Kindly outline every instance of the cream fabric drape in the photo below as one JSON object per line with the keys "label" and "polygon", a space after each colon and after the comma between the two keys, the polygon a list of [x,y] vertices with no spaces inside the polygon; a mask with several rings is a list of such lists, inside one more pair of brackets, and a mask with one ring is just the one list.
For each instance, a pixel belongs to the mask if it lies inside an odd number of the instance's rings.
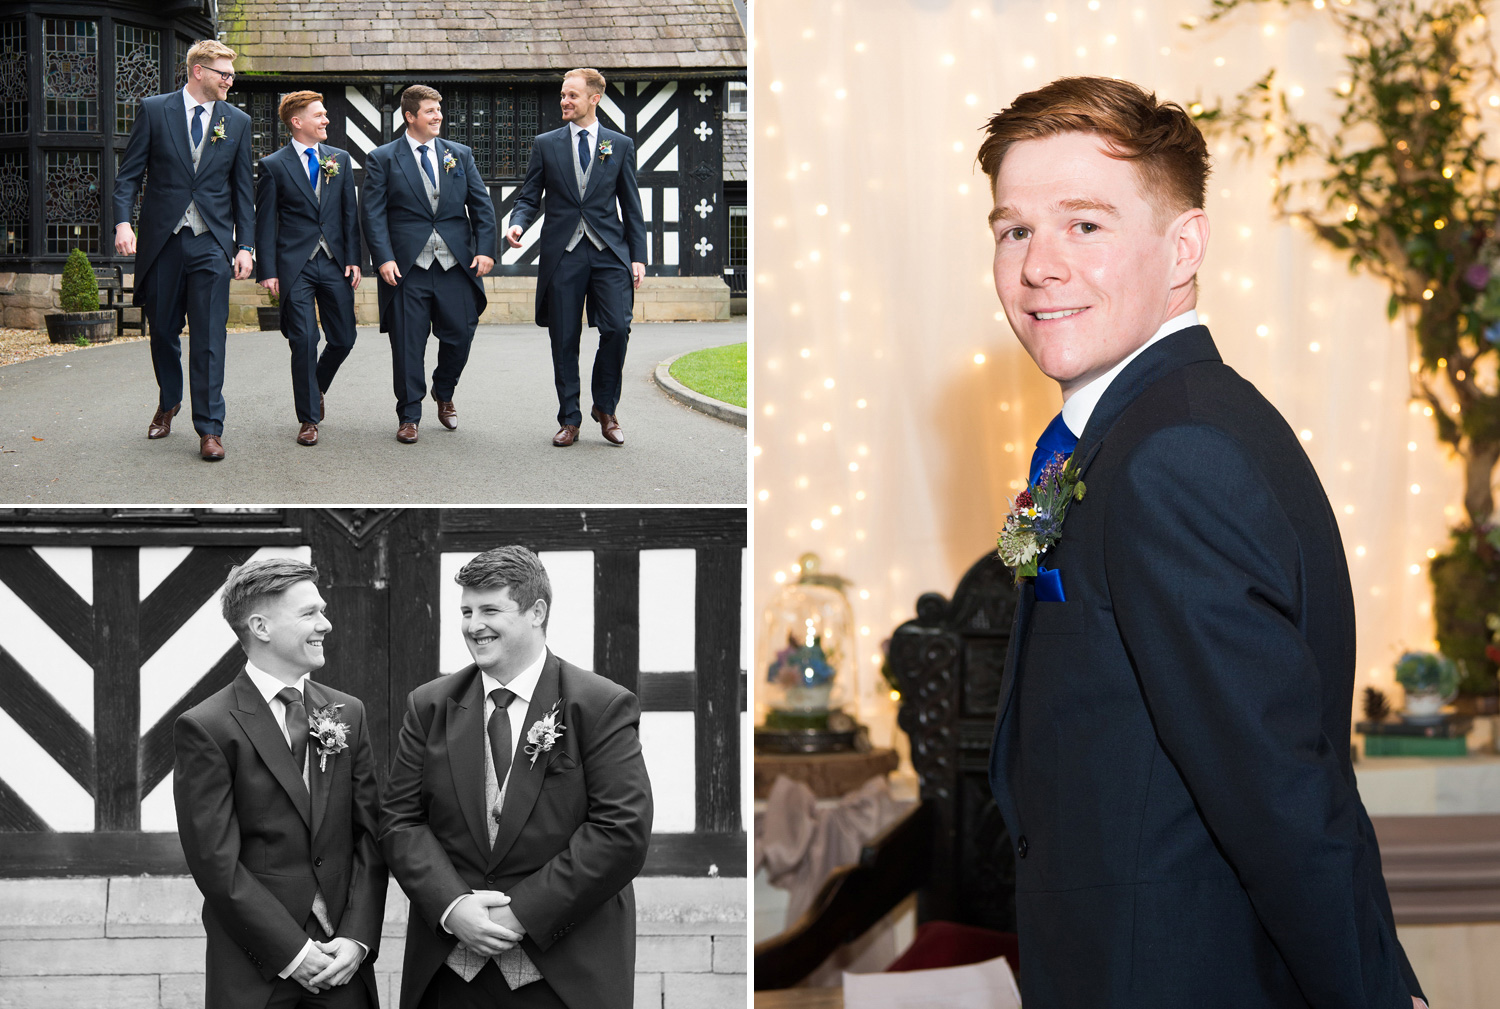
{"label": "cream fabric drape", "polygon": [[[1062,75],[1101,74],[1126,78],[1182,103],[1230,97],[1274,64],[1285,83],[1304,89],[1295,106],[1333,123],[1331,92],[1341,80],[1342,44],[1325,17],[1270,5],[1192,33],[1177,26],[1183,17],[1207,13],[1207,3],[870,1],[808,4],[768,0],[755,5],[754,46],[755,592],[762,602],[806,549],[822,554],[825,569],[849,576],[860,636],[858,717],[872,725],[877,743],[892,739],[894,707],[878,677],[878,646],[928,589],[950,594],[966,567],[989,549],[1023,475],[1035,438],[1061,405],[1060,395],[1014,341],[992,289],[987,180],[973,168],[982,124],[1019,94]],[[1228,142],[1218,142],[1207,208],[1213,231],[1197,304],[1225,359],[1269,398],[1300,434],[1339,517],[1358,605],[1358,685],[1373,683],[1400,699],[1390,668],[1401,649],[1432,646],[1427,551],[1444,548],[1447,527],[1460,518],[1461,474],[1410,397],[1405,329],[1385,320],[1386,289],[1368,277],[1356,276],[1301,229],[1273,221],[1269,209],[1271,162],[1236,158]],[[756,683],[770,659],[758,644]]]}

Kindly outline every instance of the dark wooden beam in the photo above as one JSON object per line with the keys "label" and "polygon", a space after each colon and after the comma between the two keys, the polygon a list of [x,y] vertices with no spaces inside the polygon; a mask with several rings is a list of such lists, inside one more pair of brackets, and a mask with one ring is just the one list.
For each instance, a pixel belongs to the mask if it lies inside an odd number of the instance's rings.
{"label": "dark wooden beam", "polygon": [[4,781],[0,779],[0,833],[9,832],[46,832],[51,829],[34,810]]}
{"label": "dark wooden beam", "polygon": [[175,634],[222,585],[233,567],[248,560],[257,550],[256,546],[243,545],[224,547],[200,546],[193,549],[187,556],[151,593],[141,604],[141,661],[146,662]]}
{"label": "dark wooden beam", "polygon": [[139,752],[140,680],[141,651],[140,644],[139,549],[133,546],[94,547],[94,612],[95,786],[96,831],[131,831],[139,829],[141,792]]}
{"label": "dark wooden beam", "polygon": [[640,617],[639,552],[635,550],[600,549],[594,552],[594,670],[639,695],[639,621]]}
{"label": "dark wooden beam", "polygon": [[0,647],[0,705],[26,733],[51,754],[61,767],[91,795],[95,794],[95,740],[52,695],[4,649]]}
{"label": "dark wooden beam", "polygon": [[734,546],[699,547],[696,552],[695,603],[695,663],[697,676],[695,728],[695,756],[697,775],[695,826],[699,832],[720,833],[742,831],[740,801],[740,675],[742,548]]}
{"label": "dark wooden beam", "polygon": [[533,550],[592,549],[624,550],[690,548],[708,545],[745,546],[747,531],[745,508],[718,507],[649,509],[643,508],[553,509],[506,508],[502,509],[456,508],[440,508],[442,550],[481,550],[516,542]]}
{"label": "dark wooden beam", "polygon": [[650,672],[641,674],[638,695],[643,711],[697,711],[698,678],[695,672],[682,672]]}
{"label": "dark wooden beam", "polygon": [[0,578],[18,597],[35,614],[87,663],[92,665],[93,639],[89,606],[31,546],[0,546]]}
{"label": "dark wooden beam", "polygon": [[389,635],[389,675],[383,704],[389,716],[384,734],[372,735],[380,779],[383,784],[406,708],[406,700],[411,691],[439,674],[439,598],[440,594],[439,529],[440,516],[437,509],[407,509],[388,526],[391,585],[385,622],[370,631]]}

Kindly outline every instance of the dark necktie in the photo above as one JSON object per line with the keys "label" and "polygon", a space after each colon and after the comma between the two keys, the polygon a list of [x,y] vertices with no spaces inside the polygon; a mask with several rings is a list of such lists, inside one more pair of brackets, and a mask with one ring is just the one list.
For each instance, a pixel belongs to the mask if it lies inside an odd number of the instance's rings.
{"label": "dark necktie", "polygon": [[191,129],[191,135],[193,146],[196,149],[200,144],[203,138],[203,126],[201,118],[203,111],[203,107],[199,105],[194,107],[193,112],[193,119]]}
{"label": "dark necktie", "polygon": [[513,746],[509,717],[506,708],[517,695],[505,688],[497,688],[490,692],[490,698],[494,701],[495,709],[488,722],[487,730],[495,769],[497,786],[503,787],[512,760]]}
{"label": "dark necktie", "polygon": [[428,149],[426,145],[419,145],[417,149],[419,153],[421,166],[434,188],[436,188],[435,174],[431,163],[428,158],[427,153]]}
{"label": "dark necktie", "polygon": [[589,166],[589,146],[588,131],[584,130],[580,130],[578,137],[578,152],[580,171],[587,173]]}
{"label": "dark necktie", "polygon": [[1064,423],[1062,413],[1059,413],[1049,424],[1040,437],[1032,457],[1029,474],[1028,486],[1035,485],[1043,468],[1058,454],[1066,458],[1073,453],[1079,440]]}
{"label": "dark necktie", "polygon": [[316,152],[310,146],[305,152],[308,162],[309,180],[316,193],[318,178]]}
{"label": "dark necktie", "polygon": [[289,736],[293,757],[300,775],[305,767],[309,736],[309,722],[302,695],[295,687],[285,687],[275,696],[285,704],[285,725]]}

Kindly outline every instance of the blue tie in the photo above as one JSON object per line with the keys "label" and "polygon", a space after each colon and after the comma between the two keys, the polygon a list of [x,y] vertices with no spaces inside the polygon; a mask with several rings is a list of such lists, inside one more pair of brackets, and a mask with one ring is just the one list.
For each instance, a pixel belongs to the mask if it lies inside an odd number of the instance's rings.
{"label": "blue tie", "polygon": [[433,168],[427,156],[427,145],[419,145],[417,149],[419,153],[421,166],[432,185],[436,188],[436,182]]}
{"label": "blue tie", "polygon": [[304,151],[308,161],[309,181],[316,193],[318,177],[316,153],[314,149],[309,147]]}
{"label": "blue tie", "polygon": [[578,153],[580,170],[586,173],[589,167],[589,147],[588,132],[585,130],[580,130],[578,137]]}
{"label": "blue tie", "polygon": [[203,106],[199,105],[194,107],[191,131],[192,144],[195,149],[200,145],[203,137],[203,128],[201,117],[203,110]]}
{"label": "blue tie", "polygon": [[1063,416],[1060,412],[1049,424],[1040,437],[1031,460],[1028,485],[1035,485],[1041,471],[1056,453],[1066,458],[1074,452],[1079,438],[1073,434],[1063,421]]}

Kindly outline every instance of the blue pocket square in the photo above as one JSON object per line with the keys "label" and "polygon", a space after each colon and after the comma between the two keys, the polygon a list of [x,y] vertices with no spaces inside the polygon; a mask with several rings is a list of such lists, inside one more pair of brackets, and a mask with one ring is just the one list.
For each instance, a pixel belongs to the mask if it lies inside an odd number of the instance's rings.
{"label": "blue pocket square", "polygon": [[1035,597],[1037,601],[1046,602],[1066,602],[1060,571],[1040,566],[1034,583]]}

